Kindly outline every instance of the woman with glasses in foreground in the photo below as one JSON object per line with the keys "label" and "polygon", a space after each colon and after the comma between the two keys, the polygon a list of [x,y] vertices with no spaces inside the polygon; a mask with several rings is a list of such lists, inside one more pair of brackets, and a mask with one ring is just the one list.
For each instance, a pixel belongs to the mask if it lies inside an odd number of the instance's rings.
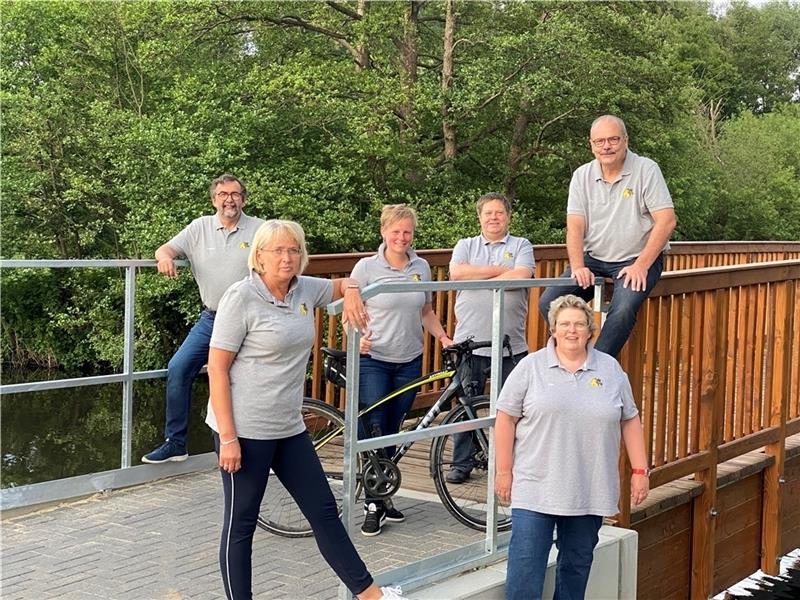
{"label": "woman with glasses in foreground", "polygon": [[212,428],[223,484],[225,506],[219,557],[225,592],[228,600],[249,600],[252,596],[252,541],[258,514],[271,469],[291,494],[314,530],[315,538],[323,557],[352,593],[361,600],[400,599],[399,589],[377,587],[354,547],[338,515],[337,506],[301,416],[306,367],[315,336],[314,310],[344,296],[344,318],[363,330],[366,325],[365,311],[356,282],[348,278],[330,280],[300,275],[309,261],[302,227],[291,221],[269,220],[259,228],[253,239],[249,257],[250,276],[230,286],[220,302],[211,339],[208,366],[210,393],[207,424]]}
{"label": "woman with glasses in foreground", "polygon": [[618,513],[619,488],[618,467],[620,436],[633,468],[631,495],[635,506],[647,498],[649,487],[649,473],[641,425],[628,377],[614,358],[591,347],[595,326],[591,309],[579,296],[565,295],[551,302],[548,319],[551,336],[546,347],[524,358],[510,374],[498,397],[496,425],[496,473],[495,490],[500,502],[512,506],[512,529],[505,590],[507,600],[541,598],[554,529],[557,534],[556,599],[583,599],[603,517]]}

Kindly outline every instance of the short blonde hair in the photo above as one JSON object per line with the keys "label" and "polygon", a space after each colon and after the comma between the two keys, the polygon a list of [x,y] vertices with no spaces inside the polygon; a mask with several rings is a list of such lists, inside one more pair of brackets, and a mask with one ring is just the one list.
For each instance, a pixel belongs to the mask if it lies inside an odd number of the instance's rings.
{"label": "short blonde hair", "polygon": [[576,295],[568,294],[557,298],[551,302],[548,313],[548,322],[551,333],[555,331],[558,316],[561,311],[567,309],[577,309],[582,310],[585,314],[587,319],[589,332],[593,335],[596,329],[596,325],[593,311],[586,301]]}
{"label": "short blonde hair", "polygon": [[252,240],[250,254],[248,258],[248,265],[250,269],[255,271],[261,275],[262,271],[256,257],[258,251],[277,237],[286,236],[293,238],[300,249],[301,256],[300,273],[304,271],[309,261],[308,252],[306,246],[304,230],[299,224],[293,221],[285,220],[271,219],[262,224],[256,232]]}
{"label": "short blonde hair", "polygon": [[414,229],[416,229],[418,223],[415,209],[405,204],[395,204],[391,205],[386,205],[382,208],[380,220],[380,226],[382,230],[387,226],[404,219],[411,219]]}

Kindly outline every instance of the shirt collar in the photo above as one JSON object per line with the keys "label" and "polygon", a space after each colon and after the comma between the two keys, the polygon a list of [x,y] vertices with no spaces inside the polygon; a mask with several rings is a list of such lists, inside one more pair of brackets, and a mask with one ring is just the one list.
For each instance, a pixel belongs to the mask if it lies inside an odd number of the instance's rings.
{"label": "shirt collar", "polygon": [[285,300],[282,301],[275,298],[260,276],[255,270],[251,270],[249,278],[256,291],[264,300],[277,306],[285,306],[289,305],[291,296],[299,283],[298,275],[294,277],[291,282]]}
{"label": "shirt collar", "polygon": [[482,245],[501,244],[507,244],[510,236],[510,232],[507,232],[504,237],[499,240],[493,242],[487,239],[482,233],[479,235]]}
{"label": "shirt collar", "polygon": [[[231,231],[236,231],[240,229],[246,229],[247,225],[247,219],[246,215],[242,211],[236,225]],[[222,229],[225,227],[219,217],[219,213],[215,213],[214,215],[216,227],[217,230]]]}
{"label": "shirt collar", "polygon": [[[388,262],[385,257],[385,250],[386,246],[385,242],[382,242],[379,247],[377,251],[376,260],[383,266],[388,268],[395,269]],[[418,258],[416,253],[410,246],[407,251],[407,255],[409,259],[407,267],[412,265]]]}
{"label": "shirt collar", "polygon": [[[630,175],[633,169],[633,163],[637,155],[628,148],[626,152],[626,157],[619,177]],[[599,181],[603,180],[602,170],[598,160],[594,159],[590,165],[591,174],[594,181]]]}
{"label": "shirt collar", "polygon": [[[546,346],[547,366],[551,368],[558,367],[562,367],[555,349],[555,339],[552,335],[548,341]],[[594,349],[593,345],[590,341],[587,347],[587,358],[579,370],[597,370],[597,350]]]}

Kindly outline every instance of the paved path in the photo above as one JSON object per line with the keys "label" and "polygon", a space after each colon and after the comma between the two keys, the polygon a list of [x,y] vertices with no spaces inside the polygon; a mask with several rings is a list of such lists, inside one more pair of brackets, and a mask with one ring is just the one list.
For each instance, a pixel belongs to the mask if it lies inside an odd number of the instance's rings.
{"label": "paved path", "polygon": [[[180,476],[28,514],[2,520],[1,596],[5,600],[29,600],[42,598],[132,600],[203,600],[224,599],[217,561],[222,505],[221,485],[216,471]],[[386,524],[381,535],[367,540],[356,531],[352,536],[367,565],[376,574],[482,539],[482,534],[460,525],[438,502],[398,497],[395,503],[408,517],[404,524]],[[319,554],[312,538],[286,539],[258,530],[255,537],[253,557],[255,598],[330,600],[337,597],[338,580]]]}

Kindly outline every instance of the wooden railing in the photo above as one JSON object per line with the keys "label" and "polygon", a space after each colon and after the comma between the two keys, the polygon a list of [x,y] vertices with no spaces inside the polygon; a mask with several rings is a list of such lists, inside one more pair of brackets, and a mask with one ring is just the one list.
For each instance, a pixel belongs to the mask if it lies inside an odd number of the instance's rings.
{"label": "wooden railing", "polygon": [[[772,459],[764,474],[761,569],[774,574],[780,549],[781,484],[786,437],[800,432],[800,242],[703,242],[675,243],[666,257],[664,274],[639,313],[638,321],[619,359],[630,378],[641,413],[649,461],[654,468],[650,485],[655,488],[691,475],[703,488],[692,500],[691,560],[691,597],[708,598],[713,588],[717,465],[762,447]],[[539,246],[535,247],[536,277],[558,277],[568,263],[564,246]],[[363,254],[313,257],[308,273],[320,275],[346,274]],[[542,347],[548,335],[537,308],[540,290],[533,288],[530,295],[527,336],[530,351]],[[315,348],[310,389],[312,395],[338,405],[344,399],[322,380],[320,352]],[[339,323],[318,312],[319,343],[342,347]],[[624,456],[619,467],[622,486],[619,524],[630,526],[629,467]],[[454,329],[453,292],[434,295],[434,307],[450,333]],[[430,262],[436,280],[445,280],[451,253],[448,249],[419,252]],[[429,370],[440,366],[439,345],[426,335],[423,368]],[[417,397],[422,403],[430,397],[424,392]]]}
{"label": "wooden railing", "polygon": [[[705,267],[759,263],[770,261],[800,259],[800,242],[675,242],[666,257],[664,281],[668,279],[667,272],[680,271]],[[311,375],[308,392],[311,396],[341,407],[344,400],[343,394],[336,395],[332,386],[323,380],[320,345],[344,348],[340,322],[318,310],[316,315],[318,340],[312,356]],[[335,277],[349,274],[356,262],[372,253],[352,253],[354,254],[313,255],[305,273],[312,275]],[[536,262],[535,277],[559,277],[567,265],[565,245],[541,245],[534,248]],[[542,347],[548,336],[545,324],[538,314],[538,300],[542,290],[531,289],[527,333],[528,344],[530,351]],[[418,253],[430,263],[434,280],[446,280],[452,250],[422,250]],[[455,292],[434,294],[434,309],[451,335],[455,326],[454,306]],[[440,346],[430,336],[426,336],[423,354],[423,371],[436,370],[441,364]],[[436,384],[433,388],[423,392],[436,392],[441,384]],[[424,393],[419,399],[423,404],[427,397]],[[696,273],[694,277],[706,277],[701,273]]]}

